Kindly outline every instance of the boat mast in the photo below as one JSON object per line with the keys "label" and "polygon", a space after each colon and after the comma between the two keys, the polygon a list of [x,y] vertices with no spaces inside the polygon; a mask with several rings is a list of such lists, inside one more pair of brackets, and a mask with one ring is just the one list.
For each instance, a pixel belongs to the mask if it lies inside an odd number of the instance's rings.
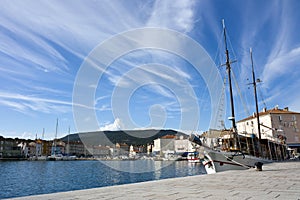
{"label": "boat mast", "polygon": [[57,148],[56,150],[57,145],[56,142],[58,130],[58,119],[57,117],[56,126],[56,131],[54,140],[53,144],[54,142],[54,155],[56,155]]}
{"label": "boat mast", "polygon": [[45,127],[44,129],[43,127],[42,140],[44,140]]}
{"label": "boat mast", "polygon": [[232,122],[232,126],[235,133],[237,133],[236,123],[235,118],[234,106],[233,95],[232,89],[231,72],[231,64],[232,62],[230,61],[228,48],[227,48],[226,31],[224,19],[222,21],[223,25],[223,29],[224,39],[225,46],[226,62],[226,68],[228,75],[229,85],[230,95],[231,113],[231,117],[229,118]]}
{"label": "boat mast", "polygon": [[67,151],[68,156],[69,154],[70,145],[69,142],[70,128],[70,127],[69,125],[68,132],[68,137],[67,146],[68,144],[67,148],[68,146]]}
{"label": "boat mast", "polygon": [[252,74],[253,84],[252,82],[254,89],[255,102],[256,108],[256,115],[258,127],[258,132],[259,140],[261,140],[261,136],[260,121],[259,117],[258,104],[257,91],[256,89],[257,81],[260,82],[258,81],[260,80],[256,80],[255,75],[253,61],[252,52],[252,48],[250,48],[250,53],[252,68]]}

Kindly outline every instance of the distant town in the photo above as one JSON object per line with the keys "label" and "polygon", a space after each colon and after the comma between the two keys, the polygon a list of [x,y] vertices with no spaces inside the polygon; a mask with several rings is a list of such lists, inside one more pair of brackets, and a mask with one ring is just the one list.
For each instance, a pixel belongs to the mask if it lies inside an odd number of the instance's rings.
{"label": "distant town", "polygon": [[[200,147],[189,140],[189,136],[183,133],[171,130],[141,130],[137,131],[117,131],[93,132],[68,135],[59,139],[49,140],[35,139],[35,140],[15,138],[5,138],[0,135],[0,159],[5,160],[15,159],[46,160],[53,158],[58,159],[100,159],[110,160],[115,159],[120,159],[124,160],[129,159],[139,159],[153,157],[162,160],[173,160],[177,159],[187,152],[193,152]],[[105,139],[96,141],[92,139],[95,137],[100,138],[99,135],[101,133],[107,135],[107,138],[111,138],[111,145],[105,144]],[[151,137],[145,138],[135,138],[130,134],[141,135],[152,135]],[[87,135],[91,140],[86,139]]]}
{"label": "distant town", "polygon": [[[150,158],[172,160],[186,158],[188,152],[199,152],[200,145],[192,141],[189,135],[173,130],[128,130],[126,131],[100,131],[71,134],[59,139],[49,140],[45,140],[37,138],[35,140],[16,138],[5,138],[0,135],[0,160],[21,159],[39,160],[78,159],[135,159]],[[298,126],[297,119],[300,119],[300,113],[291,111],[287,107],[280,110],[277,106],[269,110],[263,109],[260,113],[262,139],[273,138],[277,140],[281,144],[286,144],[291,157],[299,156],[300,148],[300,132]],[[253,115],[241,120],[236,123],[240,134],[250,134],[257,135],[255,115]],[[213,148],[218,146],[217,136],[213,135],[214,131],[210,131],[201,134],[201,142],[205,142],[207,146]],[[197,136],[200,142],[200,136]]]}

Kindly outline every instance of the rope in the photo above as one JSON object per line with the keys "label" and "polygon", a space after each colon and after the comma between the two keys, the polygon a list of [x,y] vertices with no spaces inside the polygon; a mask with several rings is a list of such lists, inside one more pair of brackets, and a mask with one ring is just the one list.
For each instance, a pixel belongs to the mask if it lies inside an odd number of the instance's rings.
{"label": "rope", "polygon": [[263,103],[265,109],[266,108],[267,108],[265,100],[261,90],[260,87],[256,87],[258,88],[258,92],[261,99]]}
{"label": "rope", "polygon": [[250,113],[248,108],[246,104],[245,105],[245,101],[243,97],[240,89],[238,85],[233,71],[232,72],[232,73],[234,81],[236,87],[240,98],[243,105],[245,111],[248,116],[250,116]]}
{"label": "rope", "polygon": [[[224,107],[224,99],[225,93],[224,95],[225,89],[225,82],[222,89],[222,93],[221,95],[219,100],[218,98],[218,104],[216,105],[217,111],[217,113],[212,117],[214,118],[213,120],[215,123],[213,125],[214,128],[223,128],[224,120],[224,115],[225,109],[222,110],[219,108]],[[224,55],[219,52],[221,52],[222,44],[222,39],[223,31],[220,32],[220,37],[217,38],[219,38],[218,45],[215,56],[214,57],[214,63],[221,63],[221,55]],[[211,72],[209,75],[209,79],[212,80],[214,80],[218,77],[212,77],[212,76]],[[206,88],[207,90],[207,87]],[[204,93],[203,94],[204,96]]]}

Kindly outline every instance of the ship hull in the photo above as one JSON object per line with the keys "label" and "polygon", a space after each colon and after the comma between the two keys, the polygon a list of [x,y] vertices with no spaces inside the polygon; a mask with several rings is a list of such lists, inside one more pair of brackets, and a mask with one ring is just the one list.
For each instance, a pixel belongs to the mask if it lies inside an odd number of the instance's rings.
{"label": "ship hull", "polygon": [[211,150],[205,151],[205,155],[202,163],[205,167],[207,174],[209,174],[230,170],[243,170],[257,167],[257,163],[261,163],[263,164],[272,162],[272,160],[265,159],[258,157],[248,155],[244,155],[239,153],[231,152],[226,152]]}

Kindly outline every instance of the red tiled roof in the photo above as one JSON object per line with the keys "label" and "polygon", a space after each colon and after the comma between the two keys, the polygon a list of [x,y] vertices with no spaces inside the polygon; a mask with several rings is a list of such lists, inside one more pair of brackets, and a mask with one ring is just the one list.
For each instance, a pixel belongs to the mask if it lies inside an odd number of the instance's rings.
{"label": "red tiled roof", "polygon": [[164,139],[173,139],[177,136],[173,135],[166,135],[160,138]]}
{"label": "red tiled roof", "polygon": [[[274,108],[269,110],[268,110],[260,112],[259,111],[259,116],[262,116],[270,114],[300,114],[300,113],[291,111],[287,110],[289,109],[284,109]],[[241,122],[256,118],[256,114],[255,116],[251,115],[253,116],[250,116],[239,121],[237,122]]]}

